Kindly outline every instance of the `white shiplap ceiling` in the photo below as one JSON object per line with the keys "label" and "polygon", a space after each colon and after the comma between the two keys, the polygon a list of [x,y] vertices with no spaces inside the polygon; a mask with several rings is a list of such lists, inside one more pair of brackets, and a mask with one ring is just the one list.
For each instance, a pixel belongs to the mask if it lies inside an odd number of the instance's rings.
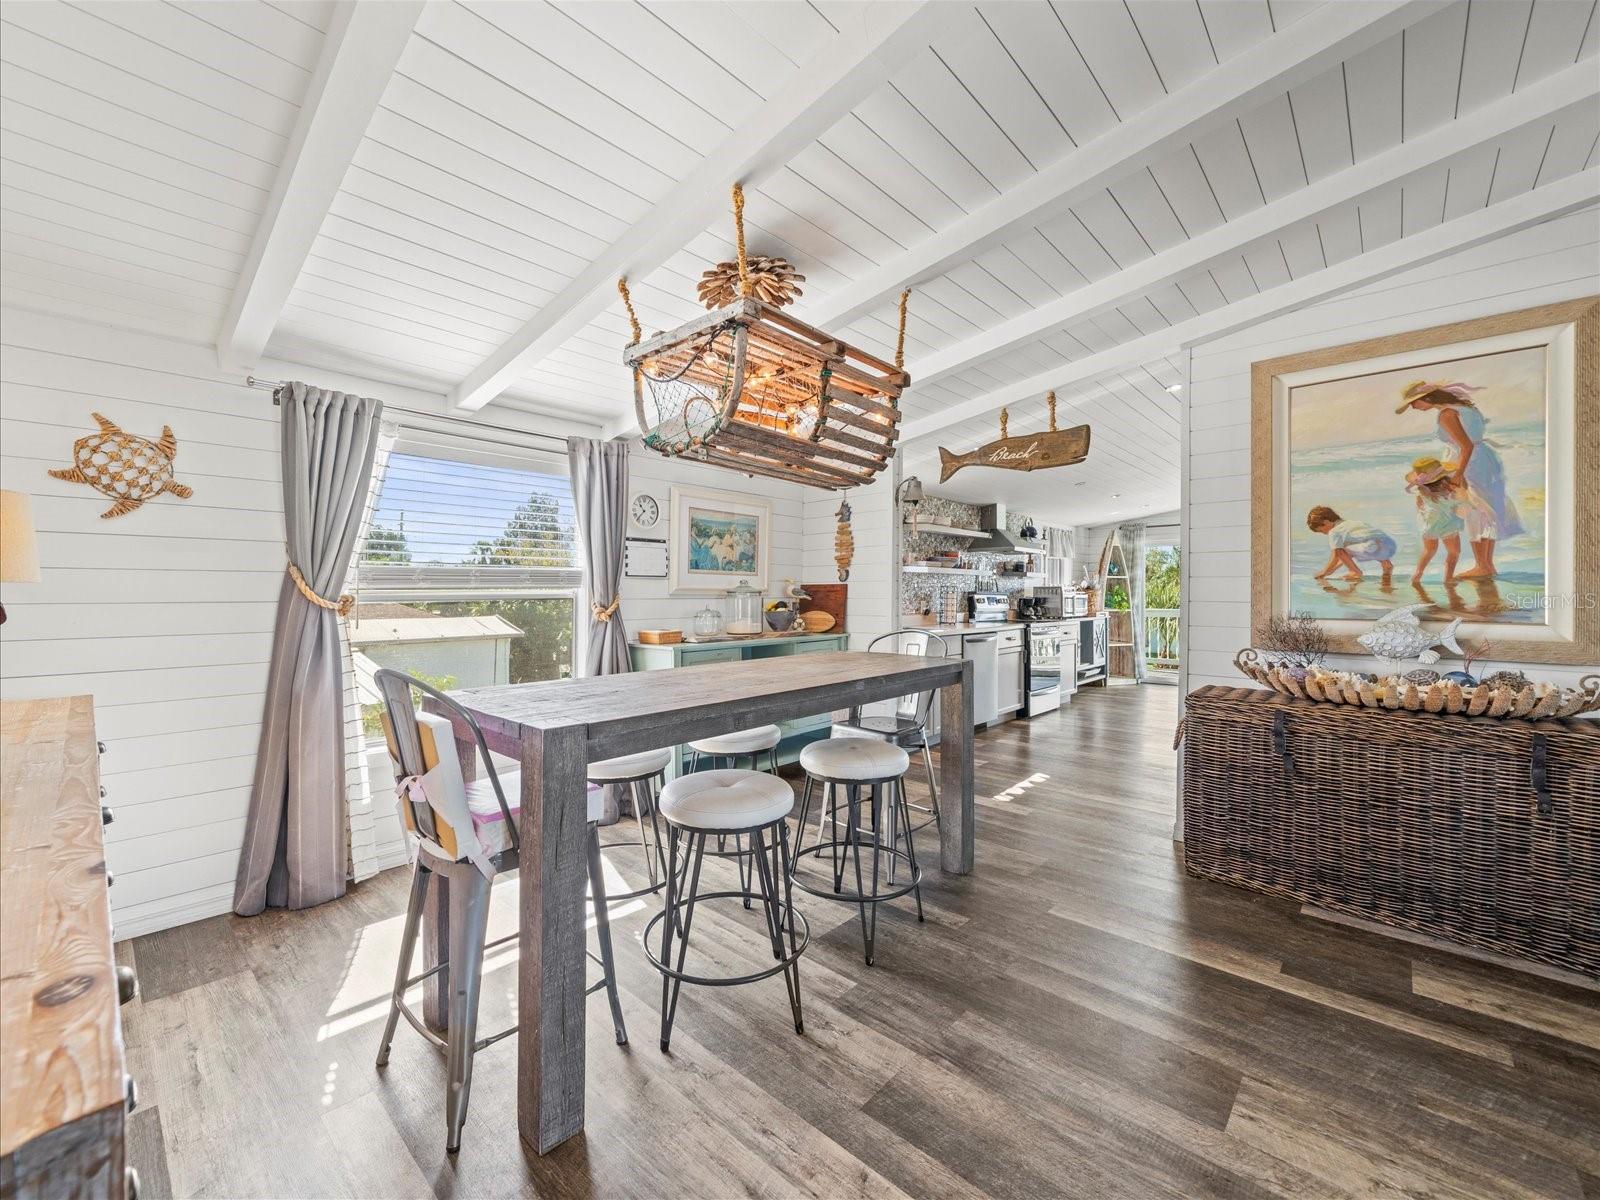
{"label": "white shiplap ceiling", "polygon": [[1096,440],[1088,463],[1037,478],[968,470],[942,489],[1077,522],[1176,506],[1182,344],[1459,243],[1594,200],[1600,113],[1596,0],[1456,0],[1452,3],[1258,0],[1001,0],[995,3],[433,2],[384,9],[393,55],[353,52],[364,28],[338,3],[44,1],[0,7],[4,302],[207,342],[244,367],[256,354],[420,383],[475,406],[491,402],[586,415],[621,432],[630,422],[631,390],[619,357],[628,335],[613,279],[627,272],[645,329],[669,328],[694,314],[698,272],[732,253],[727,184],[746,181],[750,248],[789,256],[809,278],[797,313],[882,353],[892,351],[894,294],[910,282],[906,469],[936,479],[938,444],[970,449],[995,435],[997,408],[1009,404],[1013,433],[1044,427],[1044,392],[1058,390],[1063,423],[1088,420]]}

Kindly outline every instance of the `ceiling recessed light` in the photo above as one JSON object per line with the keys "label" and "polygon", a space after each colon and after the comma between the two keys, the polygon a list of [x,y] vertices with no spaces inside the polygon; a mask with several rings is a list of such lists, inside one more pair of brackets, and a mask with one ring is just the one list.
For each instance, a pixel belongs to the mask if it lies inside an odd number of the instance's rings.
{"label": "ceiling recessed light", "polygon": [[1181,393],[1183,389],[1182,384],[1175,384],[1167,387],[1166,390],[1171,394],[1175,395]]}

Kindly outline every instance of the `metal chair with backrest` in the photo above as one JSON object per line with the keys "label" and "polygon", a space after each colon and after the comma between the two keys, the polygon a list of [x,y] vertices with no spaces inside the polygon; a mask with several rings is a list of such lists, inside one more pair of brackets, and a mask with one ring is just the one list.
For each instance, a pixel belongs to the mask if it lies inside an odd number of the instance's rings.
{"label": "metal chair with backrest", "polygon": [[[477,721],[463,708],[439,689],[397,671],[382,668],[373,676],[384,702],[383,724],[396,774],[400,813],[413,848],[413,874],[391,1002],[376,1063],[386,1066],[394,1033],[401,1015],[448,1058],[447,1152],[457,1152],[467,1109],[475,1052],[516,1032],[516,1026],[482,1039],[476,1033],[484,952],[518,938],[516,933],[491,943],[486,941],[491,886],[496,875],[519,870],[520,772],[508,772],[502,782]],[[603,806],[598,788],[588,792],[588,868],[600,947],[600,956],[589,955],[603,968],[603,979],[587,991],[607,990],[618,1044],[628,1041],[616,984],[597,829]],[[409,974],[429,888],[436,878],[447,883],[450,958],[418,976]],[[436,974],[443,974],[449,999],[445,1037],[432,1032],[405,1001],[405,992]],[[467,744],[484,770],[482,777],[468,778],[460,747]],[[413,692],[425,694],[447,715],[416,711]]]}
{"label": "metal chair with backrest", "polygon": [[[928,734],[936,692],[930,690],[898,697],[891,713],[864,715],[861,706],[851,708],[847,721],[833,723],[830,738],[866,738],[887,742],[911,753],[920,752],[930,793],[930,807],[906,802],[905,808],[929,815],[910,830],[914,832],[940,820],[938,788],[929,745]],[[895,653],[925,657],[946,657],[948,644],[940,635],[917,629],[900,629],[873,639],[866,649],[871,652],[891,643]],[[821,839],[823,826],[830,817],[825,805],[819,807],[817,817],[817,837]],[[794,854],[799,855],[804,836],[803,824],[796,831]],[[809,779],[801,805],[802,815],[809,809],[811,786]],[[890,878],[894,878],[896,867],[891,859]]]}

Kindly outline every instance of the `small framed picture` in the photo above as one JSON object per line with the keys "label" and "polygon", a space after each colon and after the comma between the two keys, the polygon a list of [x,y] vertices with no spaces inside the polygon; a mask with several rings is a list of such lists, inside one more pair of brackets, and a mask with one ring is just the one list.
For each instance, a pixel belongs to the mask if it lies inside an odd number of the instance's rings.
{"label": "small framed picture", "polygon": [[671,588],[674,593],[710,593],[726,591],[744,580],[764,593],[768,584],[768,566],[772,506],[766,501],[735,493],[674,486],[670,494],[670,550]]}

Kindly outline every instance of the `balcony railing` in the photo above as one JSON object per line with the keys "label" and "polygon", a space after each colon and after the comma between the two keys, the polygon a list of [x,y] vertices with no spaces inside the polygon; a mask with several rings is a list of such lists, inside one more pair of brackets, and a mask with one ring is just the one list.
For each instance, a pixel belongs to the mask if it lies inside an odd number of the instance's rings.
{"label": "balcony railing", "polygon": [[1177,672],[1180,658],[1179,614],[1177,609],[1159,609],[1151,608],[1146,610],[1144,628],[1144,656],[1147,670]]}

